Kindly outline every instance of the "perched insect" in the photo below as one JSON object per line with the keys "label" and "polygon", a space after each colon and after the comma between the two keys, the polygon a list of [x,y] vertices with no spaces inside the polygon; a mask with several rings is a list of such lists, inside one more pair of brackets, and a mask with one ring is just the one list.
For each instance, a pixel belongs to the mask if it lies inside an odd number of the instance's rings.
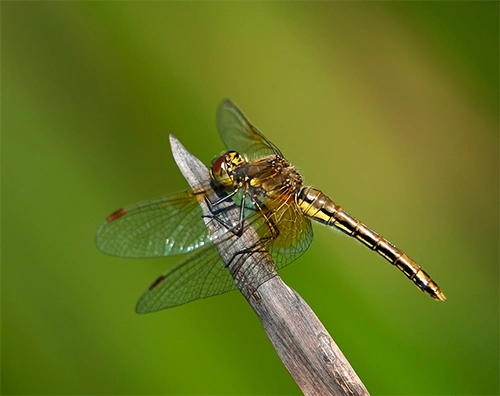
{"label": "perched insect", "polygon": [[[96,243],[100,251],[113,256],[143,258],[167,256],[193,252],[191,256],[157,279],[141,297],[136,308],[137,313],[152,312],[226,292],[235,289],[235,285],[206,229],[197,196],[214,189],[226,194],[224,200],[231,198],[240,209],[240,220],[238,224],[227,225],[227,233],[235,234],[246,224],[256,230],[263,245],[271,254],[278,269],[290,264],[307,250],[313,238],[311,219],[336,228],[359,241],[382,256],[402,271],[416,286],[436,300],[444,301],[445,297],[438,286],[427,273],[400,249],[350,215],[318,189],[302,186],[302,177],[284,157],[278,148],[272,143],[252,124],[235,104],[229,100],[224,100],[217,110],[217,123],[220,134],[229,151],[213,161],[210,171],[211,182],[205,186],[198,186],[195,190],[169,195],[116,210],[102,223],[97,232]],[[216,209],[218,202],[210,204]]]}

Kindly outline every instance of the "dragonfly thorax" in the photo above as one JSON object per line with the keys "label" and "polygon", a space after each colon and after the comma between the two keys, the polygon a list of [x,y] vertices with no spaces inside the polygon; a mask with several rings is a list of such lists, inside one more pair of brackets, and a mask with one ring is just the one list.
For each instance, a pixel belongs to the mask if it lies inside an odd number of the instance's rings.
{"label": "dragonfly thorax", "polygon": [[228,187],[235,186],[238,182],[235,175],[235,170],[247,162],[238,152],[234,151],[228,151],[221,156],[217,158],[212,162],[212,166],[210,170],[210,175],[213,181],[219,185],[223,187]]}
{"label": "dragonfly thorax", "polygon": [[[266,157],[250,162],[236,170],[236,174],[243,174],[245,178],[245,184],[252,194],[257,195],[264,195],[270,198],[282,200],[292,195],[296,195],[302,186],[302,179],[300,175],[293,166],[287,160],[280,156],[275,155]],[[242,179],[241,175],[239,178]]]}

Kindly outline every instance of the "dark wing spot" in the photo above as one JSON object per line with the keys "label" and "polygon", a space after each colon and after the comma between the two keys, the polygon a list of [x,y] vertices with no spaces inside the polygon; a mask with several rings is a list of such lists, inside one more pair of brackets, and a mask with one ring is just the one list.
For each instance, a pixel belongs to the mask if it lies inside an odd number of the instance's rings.
{"label": "dark wing spot", "polygon": [[167,277],[164,275],[162,275],[156,279],[151,285],[149,288],[149,291],[151,291]]}
{"label": "dark wing spot", "polygon": [[117,210],[107,217],[107,221],[110,222],[112,222],[123,216],[126,212],[122,207],[121,209]]}

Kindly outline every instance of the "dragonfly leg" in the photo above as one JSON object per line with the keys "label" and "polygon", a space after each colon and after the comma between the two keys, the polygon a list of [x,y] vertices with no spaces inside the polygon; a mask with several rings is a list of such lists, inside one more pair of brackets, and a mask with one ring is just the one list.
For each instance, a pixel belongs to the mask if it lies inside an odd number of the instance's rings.
{"label": "dragonfly leg", "polygon": [[244,192],[241,200],[240,207],[238,223],[235,225],[229,223],[225,221],[220,217],[220,213],[224,213],[223,212],[233,208],[232,206],[218,209],[216,209],[216,206],[232,198],[240,189],[235,189],[234,191],[214,203],[209,200],[206,196],[204,197],[208,207],[212,215],[204,215],[201,217],[214,219],[234,234],[238,236],[241,236],[243,229],[244,224],[245,206],[246,191]]}
{"label": "dragonfly leg", "polygon": [[[249,256],[255,253],[266,253],[268,252],[261,240],[250,247],[243,249],[233,254],[233,255],[229,261],[229,262],[224,265],[225,268],[229,267],[238,256],[243,256],[248,254]],[[244,257],[242,257],[242,260],[244,260]]]}
{"label": "dragonfly leg", "polygon": [[268,243],[268,242],[277,239],[280,234],[279,229],[276,224],[272,218],[272,214],[265,204],[257,199],[255,199],[254,202],[255,205],[262,216],[271,233],[271,235],[261,238],[261,242]]}
{"label": "dragonfly leg", "polygon": [[235,190],[230,193],[226,195],[214,202],[212,202],[205,194],[204,198],[207,203],[210,207],[215,207],[226,201],[228,201],[232,200],[232,197],[238,193],[239,189],[240,188],[236,188]]}
{"label": "dragonfly leg", "polygon": [[[251,246],[235,253],[228,263],[224,266],[229,267],[238,256],[242,256],[248,254],[250,255],[256,253],[267,253],[268,251],[266,247],[267,243],[271,241],[276,239],[280,234],[279,230],[276,224],[273,220],[270,214],[270,211],[265,204],[255,198],[253,201],[257,211],[259,211],[266,224],[269,228],[271,235],[266,236],[260,238],[260,240]],[[243,214],[244,207],[242,204],[242,210],[241,214]],[[243,216],[241,219],[243,225]]]}

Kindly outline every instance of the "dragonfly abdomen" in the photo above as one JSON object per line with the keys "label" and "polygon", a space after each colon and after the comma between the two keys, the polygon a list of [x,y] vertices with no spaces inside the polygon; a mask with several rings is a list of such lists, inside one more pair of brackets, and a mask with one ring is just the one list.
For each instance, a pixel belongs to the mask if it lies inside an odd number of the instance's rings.
{"label": "dragonfly abdomen", "polygon": [[435,299],[443,301],[446,299],[439,287],[423,269],[401,250],[386,239],[350,215],[319,190],[312,187],[303,187],[297,196],[297,203],[302,212],[309,217],[326,225],[333,226],[343,232],[355,238],[371,249],[377,252],[388,261],[399,269],[410,279],[414,282],[417,287]]}

